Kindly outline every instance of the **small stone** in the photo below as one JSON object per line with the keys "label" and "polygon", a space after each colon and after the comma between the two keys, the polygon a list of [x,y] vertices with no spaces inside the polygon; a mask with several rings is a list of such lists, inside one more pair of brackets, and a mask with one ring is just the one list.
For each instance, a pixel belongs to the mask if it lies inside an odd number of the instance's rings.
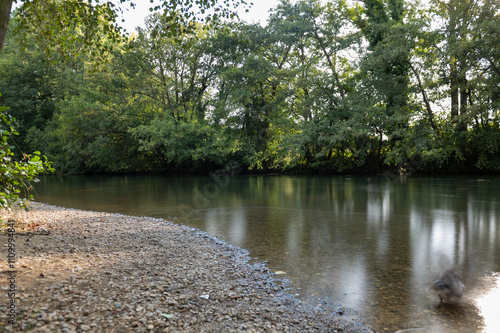
{"label": "small stone", "polygon": [[73,314],[68,314],[64,316],[64,320],[66,321],[70,321],[76,318],[75,317]]}
{"label": "small stone", "polygon": [[81,325],[80,328],[82,331],[88,331],[92,328],[88,325]]}

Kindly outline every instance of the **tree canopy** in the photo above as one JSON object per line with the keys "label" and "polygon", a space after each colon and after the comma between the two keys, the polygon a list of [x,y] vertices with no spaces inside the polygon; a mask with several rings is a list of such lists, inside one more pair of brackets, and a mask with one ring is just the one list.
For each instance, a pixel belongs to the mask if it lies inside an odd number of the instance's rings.
{"label": "tree canopy", "polygon": [[[22,10],[14,14],[9,31],[24,31],[23,41],[9,33],[0,60],[0,90],[3,94],[0,100],[18,120],[21,135],[17,145],[21,151],[44,151],[59,172],[82,173],[164,172],[169,173],[204,173],[242,169],[251,172],[298,172],[366,174],[389,172],[412,173],[500,172],[500,56],[500,4],[492,0],[465,0],[431,1],[425,4],[402,0],[366,0],[354,4],[346,1],[282,0],[272,12],[266,25],[208,20],[196,21],[189,14],[172,26],[172,16],[159,11],[149,16],[144,29],[139,29],[133,37],[107,35],[104,27],[95,25],[93,32],[105,46],[79,47],[86,30],[84,21],[70,26],[75,33],[61,51],[57,50],[58,41],[47,38],[48,47],[39,47],[39,31],[28,28]],[[234,8],[221,2],[209,1],[208,5],[229,8],[225,13],[230,16]],[[168,14],[181,9],[195,14],[194,6],[169,8]]]}
{"label": "tree canopy", "polygon": [[[88,154],[93,162],[86,165],[98,168],[101,163],[110,163],[104,170],[127,170],[133,158],[123,163],[119,143],[127,139],[126,133],[129,123],[121,124],[118,130],[108,123],[109,108],[104,106],[101,100],[92,102],[74,94],[73,90],[67,90],[57,97],[53,89],[57,89],[54,79],[60,75],[69,77],[69,82],[82,77],[71,75],[70,71],[77,72],[91,60],[94,67],[98,67],[111,58],[116,47],[121,48],[127,41],[127,37],[116,21],[117,15],[122,9],[110,1],[56,0],[41,1],[35,0],[21,0],[15,15],[15,27],[11,28],[18,38],[9,40],[13,45],[1,60],[3,81],[0,86],[6,94],[2,99],[10,108],[0,107],[0,131],[1,135],[0,156],[0,207],[10,207],[20,200],[21,188],[30,189],[29,181],[35,181],[39,172],[52,171],[51,163],[37,151],[31,155],[24,152],[31,146],[39,146],[40,142],[33,142],[33,133],[50,127],[51,122],[57,118],[56,100],[77,111],[75,120],[88,113],[88,107],[106,116],[100,118],[104,123],[95,123],[77,138],[94,140],[92,144],[84,145],[72,142],[76,160],[72,159],[66,146],[61,153],[64,159],[71,158],[65,166],[68,170],[82,171],[81,158]],[[239,5],[246,5],[245,0],[205,0],[177,1],[162,1],[150,11],[163,11],[161,36],[177,37],[195,31],[197,17],[193,11],[195,7],[203,15],[209,8],[214,11],[200,19],[206,23],[217,23],[221,17],[233,18]],[[0,51],[2,51],[9,26],[13,0],[0,0]],[[28,67],[12,58],[20,54],[29,58]],[[118,5],[128,3],[133,9],[136,3],[126,0],[117,0]],[[19,134],[14,125],[20,126],[21,141],[14,140],[14,136]],[[116,131],[112,138],[100,133],[108,130]],[[121,95],[116,105],[126,102],[126,97]],[[45,139],[58,133],[56,129],[50,134],[46,132]],[[50,67],[59,62],[65,63],[63,67]],[[98,98],[107,98],[108,91]],[[110,158],[115,158],[116,164],[112,165]],[[117,115],[116,122],[125,118]],[[158,30],[154,30],[151,35],[157,35]],[[81,87],[71,85],[75,90]],[[18,118],[14,118],[9,114],[15,114]],[[98,145],[97,151],[91,148]],[[100,157],[93,154],[105,154]],[[46,146],[47,152],[52,149]]]}

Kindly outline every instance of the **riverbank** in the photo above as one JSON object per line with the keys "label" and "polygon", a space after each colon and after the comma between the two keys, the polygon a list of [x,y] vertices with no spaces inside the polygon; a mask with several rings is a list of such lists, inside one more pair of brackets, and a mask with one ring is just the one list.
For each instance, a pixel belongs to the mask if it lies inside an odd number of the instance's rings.
{"label": "riverbank", "polygon": [[[0,305],[0,328],[6,331],[55,332],[251,332],[310,332],[373,332],[343,310],[334,313],[302,303],[287,294],[286,286],[262,264],[249,262],[247,251],[229,245],[200,231],[158,219],[69,209],[42,204],[33,204],[31,211],[1,212],[1,218],[15,220],[18,227],[14,235],[7,235],[5,226],[0,237],[2,249],[0,270],[2,274],[2,301]],[[12,274],[7,262],[9,238],[14,238],[16,247],[15,268],[15,325],[9,324],[9,293],[8,278]]]}

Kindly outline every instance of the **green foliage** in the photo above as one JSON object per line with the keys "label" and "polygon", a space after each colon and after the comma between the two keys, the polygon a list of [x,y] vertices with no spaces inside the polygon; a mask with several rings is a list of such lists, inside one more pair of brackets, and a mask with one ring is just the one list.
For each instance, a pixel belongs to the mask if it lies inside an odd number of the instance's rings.
{"label": "green foliage", "polygon": [[6,114],[7,107],[0,107],[0,133],[1,137],[0,146],[0,207],[5,208],[11,207],[14,203],[21,203],[21,207],[26,205],[20,195],[23,189],[30,189],[30,181],[37,182],[37,175],[41,172],[48,171],[53,172],[51,165],[45,157],[41,157],[39,152],[37,151],[30,155],[25,154],[21,160],[16,160],[12,151],[12,137],[18,134],[13,125],[15,119]]}
{"label": "green foliage", "polygon": [[139,141],[139,150],[147,153],[152,157],[157,159],[156,163],[161,163],[164,169],[171,171],[202,173],[206,170],[217,170],[223,168],[231,159],[233,155],[238,149],[238,141],[230,142],[224,133],[212,126],[196,122],[186,123],[177,123],[172,120],[164,120],[156,119],[147,125],[142,125],[136,128],[130,130],[133,137]]}
{"label": "green foliage", "polygon": [[[492,173],[492,172],[497,173],[500,171],[500,129],[499,124],[496,124],[485,127],[472,129],[464,139],[468,141],[464,145],[464,159],[467,164],[469,164],[465,166],[469,169],[475,169],[479,172]],[[475,165],[468,165],[472,163]]]}
{"label": "green foliage", "polygon": [[[30,44],[25,36],[32,36],[37,44],[44,52],[47,59],[52,62],[59,60],[67,61],[87,55],[93,58],[94,62],[101,63],[107,59],[117,44],[126,40],[123,28],[118,25],[117,21],[123,9],[117,5],[129,5],[132,9],[136,6],[135,1],[127,0],[118,0],[116,4],[110,1],[101,2],[97,0],[84,1],[80,0],[22,0],[17,12],[17,17],[19,24],[15,31],[26,48]],[[204,14],[201,20],[207,22],[215,24],[224,18],[228,19],[237,17],[237,10],[247,10],[251,4],[244,0],[227,0],[219,1],[193,0],[189,1],[181,0],[165,0],[150,8],[150,12],[161,12],[167,28],[161,31],[161,36],[175,37],[186,32],[192,32],[198,19],[196,15],[198,11]],[[0,28],[4,29],[8,25],[1,22]]]}
{"label": "green foliage", "polygon": [[[58,69],[45,61],[43,53],[36,49],[28,50],[20,48],[18,43],[12,40],[12,36],[8,36],[8,42],[3,49],[0,59],[0,71],[2,74],[2,80],[0,80],[0,90],[3,94],[0,98],[0,104],[9,106],[9,114],[17,119],[16,124],[16,128],[20,135],[14,152],[19,155],[23,152],[32,150],[26,143],[25,138],[29,129],[32,128],[42,129],[52,117],[55,110],[54,98],[57,94],[57,83],[55,80],[58,74]],[[17,20],[11,20],[11,28],[15,29],[17,25]],[[18,60],[23,58],[23,62]],[[33,150],[38,150],[36,146]]]}
{"label": "green foliage", "polygon": [[72,173],[127,172],[136,171],[137,164],[143,162],[142,157],[138,152],[137,144],[128,132],[128,128],[137,126],[140,122],[137,118],[139,114],[137,108],[132,99],[126,92],[129,84],[122,74],[113,71],[110,64],[103,73],[96,73],[89,75],[85,72],[71,72],[65,79],[70,82],[80,81],[78,94],[72,94],[54,103],[57,109],[52,118],[43,129],[30,128],[26,138],[28,146],[33,147],[41,145],[59,171]]}
{"label": "green foliage", "polygon": [[81,50],[85,49],[88,54],[97,60],[102,61],[113,48],[113,44],[122,38],[119,27],[115,22],[116,13],[111,2],[101,4],[97,1],[96,3],[72,0],[66,1],[50,0],[48,1],[23,1],[18,11],[17,18],[19,22],[16,33],[26,47],[29,41],[24,36],[29,35],[33,36],[35,42],[44,52],[47,59],[51,61],[58,61],[53,57],[60,57],[69,62],[72,58],[81,56]]}
{"label": "green foliage", "polygon": [[[167,13],[153,13],[133,38],[111,38],[102,26],[96,26],[96,38],[110,47],[96,57],[87,49],[83,41],[69,39],[64,50],[46,53],[40,48],[17,43],[8,35],[0,63],[0,87],[5,93],[0,103],[7,105],[19,121],[18,151],[44,150],[60,172],[79,173],[167,172],[172,173],[205,173],[241,168],[250,172],[375,173],[387,172],[415,173],[500,172],[500,71],[498,37],[500,33],[499,3],[491,1],[453,1],[444,6],[439,2],[429,2],[428,7],[400,0],[367,0],[354,5],[346,1],[283,0],[273,11],[266,26],[243,23],[222,23],[221,16],[231,16],[231,9],[216,11],[210,20],[194,22],[191,14],[196,3],[202,11],[225,4],[212,1],[161,2]],[[68,31],[76,37],[85,32],[86,23],[75,20],[69,25]],[[28,29],[24,38],[28,41],[36,41],[36,33]],[[56,1],[47,1],[45,5],[73,6]],[[54,34],[63,28],[54,25]],[[60,43],[54,38],[49,44]]]}
{"label": "green foliage", "polygon": [[112,103],[106,105],[99,101],[89,102],[88,96],[75,96],[70,99],[59,104],[59,111],[47,128],[45,133],[41,135],[35,131],[30,132],[29,140],[34,144],[41,139],[46,145],[47,152],[53,159],[57,167],[67,172],[76,173],[85,170],[89,172],[125,172],[136,156],[133,144],[129,145],[131,138],[126,131],[131,122],[127,115],[119,113],[124,109]]}

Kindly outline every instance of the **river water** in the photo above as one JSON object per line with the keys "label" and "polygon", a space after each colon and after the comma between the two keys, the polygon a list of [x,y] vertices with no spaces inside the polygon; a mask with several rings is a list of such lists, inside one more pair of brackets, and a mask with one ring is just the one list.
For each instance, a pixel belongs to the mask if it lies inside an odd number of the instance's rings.
{"label": "river water", "polygon": [[[410,332],[447,332],[487,333],[500,332],[500,275],[500,177],[477,177],[445,178],[266,176],[223,176],[198,177],[190,176],[46,176],[36,186],[35,200],[66,207],[164,218],[203,230],[233,245],[248,249],[252,257],[267,262],[268,267],[291,282],[291,292],[301,299],[334,309],[342,306],[353,309],[371,326],[379,332],[393,332],[406,329]],[[438,275],[451,267],[460,271],[467,290],[459,305],[441,304],[439,298],[432,290],[432,283]]]}

